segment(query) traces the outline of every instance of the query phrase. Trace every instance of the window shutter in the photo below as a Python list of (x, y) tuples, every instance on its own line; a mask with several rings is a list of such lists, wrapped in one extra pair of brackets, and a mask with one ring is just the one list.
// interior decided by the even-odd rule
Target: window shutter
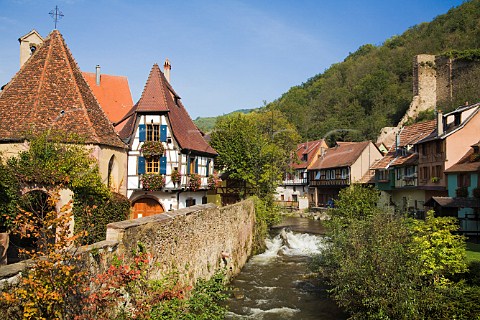
[(198, 158), (196, 158), (195, 161), (195, 173), (199, 173), (198, 170), (199, 172), (198, 167)]
[(166, 142), (167, 140), (167, 125), (161, 125), (160, 128), (160, 141), (162, 142)]
[(138, 157), (138, 167), (137, 171), (138, 175), (145, 174), (145, 158), (143, 157)]
[(206, 176), (208, 177), (210, 174), (210, 169), (209, 171), (210, 167), (211, 160), (209, 159), (207, 160), (206, 169)]
[(160, 172), (158, 173), (163, 174), (165, 175), (166, 174), (167, 164), (167, 158), (165, 157), (160, 157)]
[(187, 157), (187, 174), (190, 174), (190, 159), (191, 158)]
[(140, 124), (139, 127), (139, 141), (141, 142), (146, 141), (146, 125), (144, 124)]

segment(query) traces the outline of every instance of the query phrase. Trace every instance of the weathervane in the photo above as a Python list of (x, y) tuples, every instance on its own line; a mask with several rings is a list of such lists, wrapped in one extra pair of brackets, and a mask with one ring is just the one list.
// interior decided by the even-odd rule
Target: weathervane
[(55, 9), (50, 11), (49, 14), (54, 20), (55, 22), (55, 29), (57, 29), (57, 22), (64, 17), (64, 15), (58, 8), (58, 6), (56, 6)]

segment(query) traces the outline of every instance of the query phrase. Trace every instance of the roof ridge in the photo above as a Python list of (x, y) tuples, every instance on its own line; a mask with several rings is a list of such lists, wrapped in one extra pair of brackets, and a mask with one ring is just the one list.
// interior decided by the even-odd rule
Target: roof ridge
[[(79, 97), (81, 104), (82, 110), (86, 117), (88, 122), (88, 127), (92, 129), (96, 142), (99, 142), (99, 138), (97, 133), (94, 127), (87, 110), (83, 96), (80, 91), (78, 83), (76, 77), (73, 75), (74, 71), (72, 67), (71, 63), (67, 56), (68, 56), (68, 53), (70, 53), (75, 64), (76, 62), (70, 52), (67, 53), (67, 50), (66, 45), (63, 40), (63, 37), (59, 34), (56, 36), (60, 36), (61, 49), (70, 72), (73, 76), (72, 79), (75, 84), (74, 87), (76, 92)], [(95, 100), (97, 99), (94, 96)]]
[[(37, 99), (34, 100), (34, 104), (32, 109), (34, 110), (34, 113), (36, 113), (38, 108), (39, 102), (40, 99), (38, 98), (44, 83), (45, 74), (47, 69), (47, 65), (49, 64), (49, 57), (50, 59), (53, 48), (52, 50), (52, 45), (50, 45), (45, 59), (45, 63), (44, 63), (39, 82), (36, 94), (37, 98)], [(52, 39), (53, 34), (53, 30), (48, 37), (48, 39), (51, 43)], [(31, 60), (31, 56), (30, 58), (27, 60)]]
[[(154, 67), (156, 66), (157, 71), (158, 69), (159, 74), (158, 74), (160, 81), (162, 85), (165, 85), (162, 77), (163, 73), (161, 72), (160, 68), (156, 62), (154, 65)], [(168, 106), (166, 94), (165, 90), (162, 90), (163, 99), (165, 104), (168, 110)]]

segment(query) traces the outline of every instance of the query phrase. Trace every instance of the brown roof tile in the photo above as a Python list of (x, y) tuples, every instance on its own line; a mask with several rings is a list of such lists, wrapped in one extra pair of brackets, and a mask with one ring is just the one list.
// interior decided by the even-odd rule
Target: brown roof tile
[[(102, 74), (100, 76), (100, 85), (96, 85), (96, 73), (82, 72), (83, 76), (93, 92), (97, 100), (111, 122), (115, 123), (122, 119), (133, 106), (133, 102), (129, 86), (127, 77)], [(119, 132), (125, 122), (118, 126), (114, 128)]]
[[(310, 141), (298, 144), (295, 152), (298, 160), (298, 162), (294, 162), (291, 167), (294, 169), (305, 169), (315, 160), (316, 160), (315, 156), (321, 147), (328, 148), (328, 146), (322, 138), (321, 140)], [(308, 160), (304, 161), (304, 155), (307, 155), (307, 159)]]
[(370, 141), (366, 141), (362, 142), (340, 142), (334, 147), (326, 150), (323, 156), (319, 157), (308, 169), (321, 169), (343, 167), (352, 165), (358, 158), (361, 154), (364, 149), (369, 145)]
[(68, 133), (76, 133), (88, 143), (106, 145), (116, 147), (125, 148), (126, 146), (115, 132), (112, 125), (95, 98), (58, 30), (54, 30), (50, 34), (0, 94), (0, 141), (20, 141), (24, 139), (27, 133), (37, 133), (52, 129), (58, 131)]
[(362, 184), (371, 184), (375, 183), (375, 171), (370, 169), (365, 174), (358, 182)]
[(157, 64), (153, 66), (141, 97), (137, 103), (120, 122), (127, 121), (124, 127), (120, 132), (120, 136), (127, 140), (132, 135), (136, 126), (135, 124), (138, 114), (157, 113), (165, 113), (169, 119), (173, 135), (181, 149), (189, 150), (210, 155), (217, 155), (216, 151), (206, 142), (201, 132), (192, 121), (185, 108), (181, 102), (179, 97), (168, 82)]
[[(475, 153), (473, 148), (469, 148), (471, 149), (455, 164), (445, 171), (445, 173), (468, 172), (473, 172), (480, 171), (480, 154), (476, 153)], [(478, 145), (478, 143), (474, 145), (474, 146)]]
[[(403, 147), (408, 145), (412, 145), (416, 143), (430, 135), (436, 128), (436, 120), (427, 121), (403, 127), (399, 133), (399, 142), (398, 146)], [(395, 144), (393, 144), (390, 150), (395, 149)]]
[(479, 208), (480, 206), (480, 201), (479, 199), (471, 198), (463, 198), (441, 197), (433, 197), (426, 201), (424, 205), (425, 206), (430, 207), (434, 207), (435, 203), (442, 207), (453, 208)]

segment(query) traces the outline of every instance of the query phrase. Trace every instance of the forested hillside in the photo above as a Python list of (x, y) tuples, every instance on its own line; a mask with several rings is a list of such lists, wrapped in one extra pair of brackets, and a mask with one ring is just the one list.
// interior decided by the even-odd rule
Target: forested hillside
[[(301, 85), (292, 88), (278, 99), (267, 106), (283, 111), (297, 128), (303, 139), (314, 139), (322, 137), (333, 130), (330, 138), (341, 139), (375, 139), (383, 126), (395, 126), (404, 114), (412, 98), (412, 62), (415, 55), (425, 53), (438, 55), (447, 53), (452, 50), (460, 51), (480, 48), (480, 0), (473, 0), (451, 10), (446, 14), (439, 16), (429, 23), (425, 23), (412, 27), (401, 35), (392, 37), (379, 46), (368, 44), (362, 46), (355, 52), (350, 54), (343, 62), (333, 65), (323, 73), (313, 77)], [(464, 101), (477, 102), (479, 98), (476, 92), (480, 92), (480, 80), (479, 90), (475, 90), (474, 96), (466, 97)], [(452, 109), (457, 101), (453, 101), (441, 107), (445, 110)], [(470, 54), (469, 59), (478, 59), (478, 54)], [(349, 130), (339, 131), (341, 127)]]
[[(214, 128), (218, 117), (197, 117), (194, 121), (194, 122), (199, 129), (206, 133), (210, 132), (210, 131)], [(229, 115), (235, 113), (242, 113), (247, 114), (257, 109), (240, 109), (227, 114), (225, 115)]]

